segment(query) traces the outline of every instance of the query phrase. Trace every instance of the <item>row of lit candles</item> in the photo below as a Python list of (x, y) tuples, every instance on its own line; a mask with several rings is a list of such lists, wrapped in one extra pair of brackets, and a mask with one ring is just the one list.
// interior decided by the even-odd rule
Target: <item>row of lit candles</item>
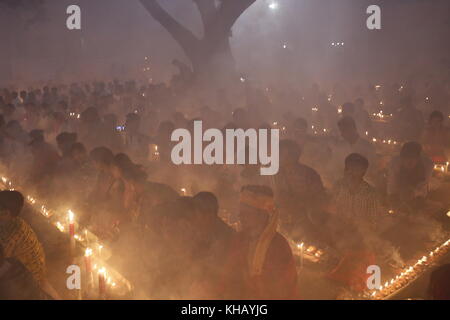
[[(75, 214), (70, 208), (67, 212), (66, 218), (67, 222), (56, 221), (53, 223), (58, 230), (63, 233), (68, 233), (70, 238), (71, 250), (74, 250), (75, 242), (76, 241), (86, 246), (84, 257), (86, 273), (88, 277), (92, 277), (92, 272), (97, 271), (98, 277), (99, 296), (104, 297), (108, 287), (115, 288), (117, 285), (112, 276), (113, 271), (108, 272), (102, 261), (102, 252), (104, 252), (104, 246), (98, 242), (98, 238), (86, 229), (84, 229), (84, 237), (76, 233), (77, 225), (75, 219)], [(31, 196), (27, 196), (26, 198), (29, 203), (34, 206), (38, 205), (41, 213), (44, 217), (49, 218), (53, 217), (53, 212), (48, 209), (45, 205), (39, 205), (37, 199)], [(95, 242), (97, 246), (96, 259), (99, 263), (92, 265), (93, 251), (89, 246), (89, 238)], [(2, 181), (10, 190), (14, 190), (12, 187), (12, 182), (5, 177), (1, 177)], [(120, 278), (126, 287), (131, 291), (131, 286), (128, 281), (121, 276), (117, 274), (117, 277)]]
[(406, 268), (398, 275), (394, 278), (385, 282), (385, 284), (381, 286), (377, 289), (372, 292), (365, 293), (367, 294), (365, 295), (371, 299), (382, 300), (395, 293), (399, 290), (405, 287), (415, 280), (427, 269), (438, 259), (446, 254), (450, 249), (450, 239), (435, 249), (429, 252), (428, 256), (424, 256), (420, 259), (414, 264)]
[(443, 173), (448, 172), (449, 164), (449, 162), (444, 163), (446, 164), (435, 164), (434, 166), (434, 170), (437, 171), (441, 172)]

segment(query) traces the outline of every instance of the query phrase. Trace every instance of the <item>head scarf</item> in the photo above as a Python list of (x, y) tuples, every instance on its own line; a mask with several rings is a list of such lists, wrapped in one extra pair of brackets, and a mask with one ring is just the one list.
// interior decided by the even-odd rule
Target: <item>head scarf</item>
[(249, 274), (252, 277), (261, 275), (268, 249), (277, 231), (278, 221), (278, 212), (275, 207), (274, 198), (270, 196), (255, 193), (245, 189), (241, 194), (240, 202), (248, 206), (256, 208), (266, 212), (269, 216), (269, 221), (258, 239), (255, 251), (250, 253)]

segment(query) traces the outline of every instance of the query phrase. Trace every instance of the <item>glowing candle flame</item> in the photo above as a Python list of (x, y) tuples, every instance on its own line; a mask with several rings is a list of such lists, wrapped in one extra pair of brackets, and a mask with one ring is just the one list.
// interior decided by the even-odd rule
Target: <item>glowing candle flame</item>
[(73, 223), (74, 221), (74, 213), (70, 210), (68, 210), (68, 215), (69, 223)]

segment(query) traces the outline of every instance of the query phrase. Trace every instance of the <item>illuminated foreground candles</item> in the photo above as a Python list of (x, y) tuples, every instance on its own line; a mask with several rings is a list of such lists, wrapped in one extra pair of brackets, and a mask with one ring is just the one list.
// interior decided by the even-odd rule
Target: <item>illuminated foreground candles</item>
[(75, 226), (74, 213), (70, 210), (68, 210), (68, 217), (69, 229), (70, 245), (70, 249), (71, 257), (74, 257), (75, 253), (75, 249), (76, 245), (75, 240)]
[(91, 261), (92, 253), (92, 249), (88, 248), (86, 248), (85, 253), (85, 263), (86, 273), (90, 274), (92, 271), (92, 259)]
[[(101, 272), (105, 281), (101, 281), (99, 291), (105, 292), (107, 287), (114, 289), (114, 296), (123, 296), (129, 294), (133, 289), (131, 283), (103, 261), (109, 259), (111, 252), (104, 247), (96, 236), (87, 229), (83, 230), (82, 235), (77, 233), (76, 215), (72, 210), (68, 210), (65, 214), (50, 210), (45, 204), (41, 203), (29, 194), (26, 198), (28, 202), (36, 211), (41, 213), (44, 217), (62, 233), (68, 234), (71, 242), (71, 256), (75, 259), (75, 249), (77, 242), (81, 247), (85, 247), (84, 252), (85, 266), (89, 290), (89, 285), (93, 286), (93, 273), (97, 268), (97, 263), (102, 265)], [(3, 176), (0, 181), (10, 190), (13, 184), (9, 179)], [(97, 250), (93, 250), (88, 246), (91, 242)]]
[(449, 162), (444, 163), (446, 164), (435, 164), (434, 166), (434, 170), (440, 172), (444, 173), (448, 172), (449, 164)]
[(103, 267), (98, 270), (98, 282), (99, 294), (99, 298), (102, 299), (106, 298), (106, 271), (104, 267)]
[(420, 259), (413, 265), (406, 268), (398, 275), (394, 278), (388, 281), (377, 290), (365, 294), (369, 299), (373, 299), (380, 300), (387, 299), (395, 293), (407, 286), (415, 280), (435, 262), (450, 251), (450, 239), (441, 245), (428, 253)]

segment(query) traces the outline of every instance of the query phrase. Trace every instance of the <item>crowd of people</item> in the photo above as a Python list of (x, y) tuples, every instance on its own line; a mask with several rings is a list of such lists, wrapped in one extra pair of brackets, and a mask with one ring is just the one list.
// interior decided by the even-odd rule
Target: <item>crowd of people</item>
[[(448, 238), (449, 225), (446, 213), (450, 207), (448, 181), (445, 174), (434, 170), (437, 164), (447, 168), (450, 150), (450, 132), (447, 124), (450, 113), (450, 82), (434, 79), (397, 84), (348, 86), (336, 85), (326, 92), (316, 84), (302, 89), (265, 87), (240, 79), (233, 87), (207, 91), (187, 86), (183, 77), (178, 76), (169, 84), (142, 84), (132, 81), (56, 84), (38, 88), (7, 88), (0, 90), (0, 157), (2, 173), (53, 207), (70, 207), (78, 214), (80, 224), (90, 230), (111, 247), (113, 254), (109, 262), (135, 286), (134, 297), (158, 299), (299, 299), (307, 297), (307, 288), (300, 286), (302, 274), (290, 243), (311, 243), (327, 252), (329, 259), (323, 278), (336, 290), (335, 299), (344, 292), (356, 294), (366, 291), (367, 265), (378, 265), (391, 272), (402, 268), (407, 260)], [(41, 240), (39, 226), (23, 219), (24, 190), (0, 191), (0, 298), (46, 299), (63, 297), (47, 279), (53, 268), (46, 260), (45, 243)], [(280, 130), (280, 170), (275, 176), (260, 176), (259, 165), (176, 165), (171, 162), (172, 132), (180, 127), (192, 131), (194, 120), (202, 120), (204, 128), (234, 129), (275, 128)], [(439, 281), (433, 281), (433, 290), (445, 298)], [(449, 283), (448, 267), (445, 275), (438, 275)]]

